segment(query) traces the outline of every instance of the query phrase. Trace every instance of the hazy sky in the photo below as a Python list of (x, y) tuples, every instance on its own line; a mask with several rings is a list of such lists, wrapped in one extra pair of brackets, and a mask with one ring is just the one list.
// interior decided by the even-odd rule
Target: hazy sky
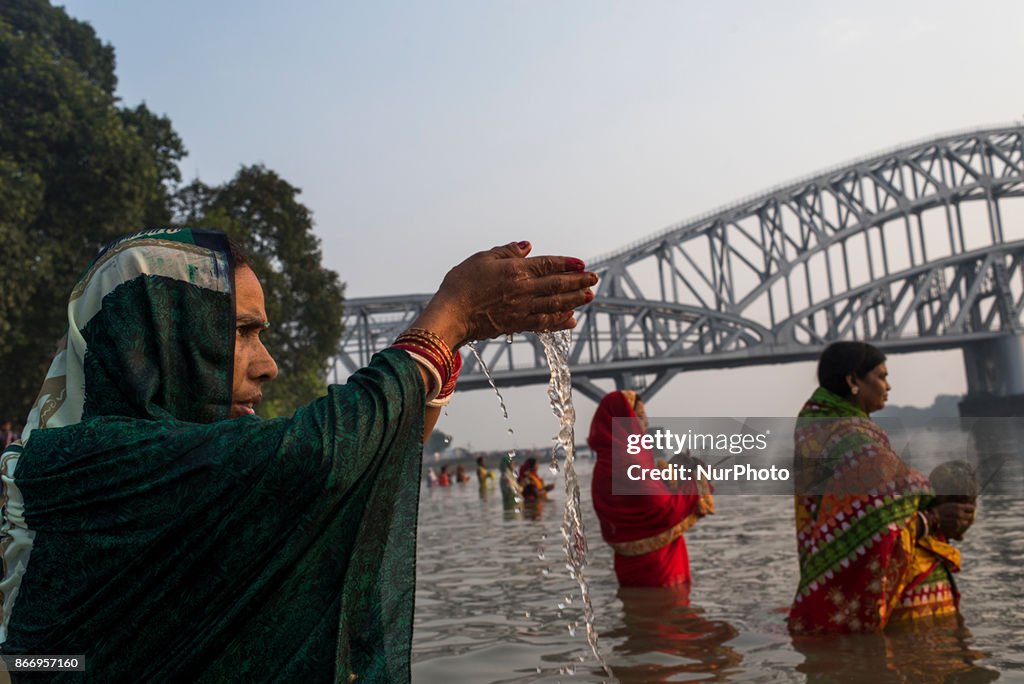
[[(152, 110), (168, 115), (191, 153), (183, 165), (185, 178), (220, 184), (242, 164), (263, 163), (303, 190), (300, 199), (313, 210), (327, 265), (339, 273), (350, 297), (433, 291), (449, 267), (477, 249), (528, 238), (538, 252), (592, 257), (767, 187), (922, 137), (1020, 119), (1024, 106), (1018, 83), (1024, 60), (1024, 2), (993, 2), (569, 2), (233, 2), (79, 0), (65, 5), (72, 16), (89, 22), (116, 49), (120, 96), (129, 106), (144, 100)], [(814, 387), (812, 364), (681, 374), (650, 403), (651, 416), (792, 415)], [(485, 448), (542, 445), (556, 432), (542, 387), (506, 391), (515, 438), (508, 438), (496, 405), (480, 392), (458, 397), (438, 427), (454, 434), (456, 444)], [(890, 363), (894, 404), (928, 405), (936, 393), (966, 391), (960, 352), (896, 356)], [(579, 435), (585, 435), (594, 405), (578, 396)]]

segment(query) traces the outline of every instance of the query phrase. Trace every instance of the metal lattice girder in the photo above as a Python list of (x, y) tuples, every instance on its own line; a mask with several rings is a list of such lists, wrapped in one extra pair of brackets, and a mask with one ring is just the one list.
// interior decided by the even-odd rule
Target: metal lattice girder
[[(834, 297), (879, 278), (887, 277), (940, 258), (1006, 242), (1000, 202), (1024, 196), (1024, 128), (1010, 127), (946, 137), (906, 147), (788, 185), (677, 226), (589, 264), (604, 275), (599, 286), (602, 295), (683, 303), (742, 316), (772, 328), (815, 302)], [(965, 206), (979, 207), (981, 216), (964, 217)]]
[[(920, 349), (945, 347), (1021, 330), (1024, 228), (1024, 127), (1011, 126), (967, 132), (909, 145), (791, 183), (676, 226), (588, 263), (601, 276), (596, 299), (579, 313), (570, 359), (578, 388), (595, 398), (600, 392), (593, 379), (607, 378), (654, 392), (682, 368), (713, 368), (814, 358), (826, 341), (851, 337), (874, 340), (881, 346)], [(422, 311), (427, 295), (349, 300), (346, 304), (346, 331), (335, 367), (350, 372), (367, 363), (371, 352), (386, 345)], [(540, 345), (532, 335), (519, 335), (510, 345), (503, 340), (480, 342), (477, 348), (498, 382), (506, 386), (547, 382), (548, 373)], [(459, 386), (466, 389), (487, 386), (476, 360), (469, 356)]]
[(834, 339), (851, 338), (880, 343), (895, 342), (904, 347), (936, 348), (961, 344), (965, 337), (974, 338), (1021, 332), (1021, 313), (1024, 308), (1024, 240), (993, 250), (983, 250), (947, 258), (875, 282), (814, 306), (780, 325), (778, 339), (789, 344), (819, 347)]
[(357, 369), (367, 365), (373, 353), (388, 346), (401, 332), (408, 328), (430, 300), (430, 295), (405, 295), (354, 299), (346, 300), (343, 320), (344, 328), (337, 356), (334, 360), (332, 382), (338, 383)]

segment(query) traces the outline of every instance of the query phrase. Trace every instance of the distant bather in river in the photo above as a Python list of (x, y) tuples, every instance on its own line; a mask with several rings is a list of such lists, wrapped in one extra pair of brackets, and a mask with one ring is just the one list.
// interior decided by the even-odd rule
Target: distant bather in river
[(523, 497), (526, 502), (532, 502), (536, 501), (547, 500), (548, 496), (548, 492), (554, 488), (554, 484), (545, 484), (537, 471), (537, 459), (532, 457), (527, 459), (519, 469), (518, 483), (521, 488)]

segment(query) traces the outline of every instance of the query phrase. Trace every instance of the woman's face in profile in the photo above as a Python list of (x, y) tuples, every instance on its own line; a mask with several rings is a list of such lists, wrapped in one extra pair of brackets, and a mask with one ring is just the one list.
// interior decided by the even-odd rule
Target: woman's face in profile
[(866, 412), (870, 413), (880, 410), (885, 406), (891, 387), (887, 379), (888, 371), (884, 362), (874, 368), (862, 378), (852, 378), (851, 390), (855, 387), (857, 392), (851, 396), (852, 401)]

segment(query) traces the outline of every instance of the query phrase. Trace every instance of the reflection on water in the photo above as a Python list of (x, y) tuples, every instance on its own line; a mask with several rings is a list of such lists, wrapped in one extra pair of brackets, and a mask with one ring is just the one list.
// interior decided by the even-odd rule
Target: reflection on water
[(841, 637), (794, 637), (793, 645), (806, 659), (796, 670), (807, 676), (806, 682), (824, 684), (839, 681), (852, 681), (851, 676), (865, 673), (865, 664), (870, 663), (872, 683), (901, 682), (991, 682), (1001, 677), (998, 671), (975, 662), (985, 657), (982, 652), (971, 647), (972, 635), (961, 616), (947, 616), (918, 624), (897, 625), (881, 634), (845, 635)]
[[(959, 682), (1024, 681), (1024, 492), (1019, 440), (1008, 447), (1016, 451), (1007, 457), (1007, 440), (999, 438), (1001, 454), (979, 463), (980, 479), (997, 472), (979, 503), (978, 519), (961, 546), (964, 562), (957, 580), (961, 593), (962, 618), (892, 628), (882, 635), (790, 638), (784, 620), (798, 577), (791, 498), (782, 496), (720, 496), (716, 501), (718, 513), (687, 533), (693, 589), (619, 589), (612, 569), (610, 552), (601, 540), (588, 493), (592, 462), (577, 460), (590, 553), (588, 575), (602, 650), (622, 682), (903, 682)], [(520, 514), (502, 511), (500, 492), (467, 487), (424, 489), (421, 497), (413, 665), (413, 682), (600, 682), (604, 675), (589, 649), (582, 629), (570, 635), (570, 627), (582, 617), (578, 588), (565, 569), (560, 530), (564, 494), (557, 491), (545, 505), (524, 508)], [(918, 454), (957, 442), (939, 430), (912, 441)], [(927, 473), (931, 463), (913, 463)]]
[(623, 683), (662, 682), (681, 681), (681, 675), (705, 675), (700, 679), (724, 681), (725, 674), (736, 671), (743, 657), (737, 650), (724, 644), (738, 636), (736, 628), (724, 621), (708, 619), (704, 609), (690, 605), (690, 585), (676, 587), (654, 588), (619, 588), (617, 597), (621, 603), (621, 626), (605, 636), (621, 638), (621, 642), (616, 649), (615, 673)]

